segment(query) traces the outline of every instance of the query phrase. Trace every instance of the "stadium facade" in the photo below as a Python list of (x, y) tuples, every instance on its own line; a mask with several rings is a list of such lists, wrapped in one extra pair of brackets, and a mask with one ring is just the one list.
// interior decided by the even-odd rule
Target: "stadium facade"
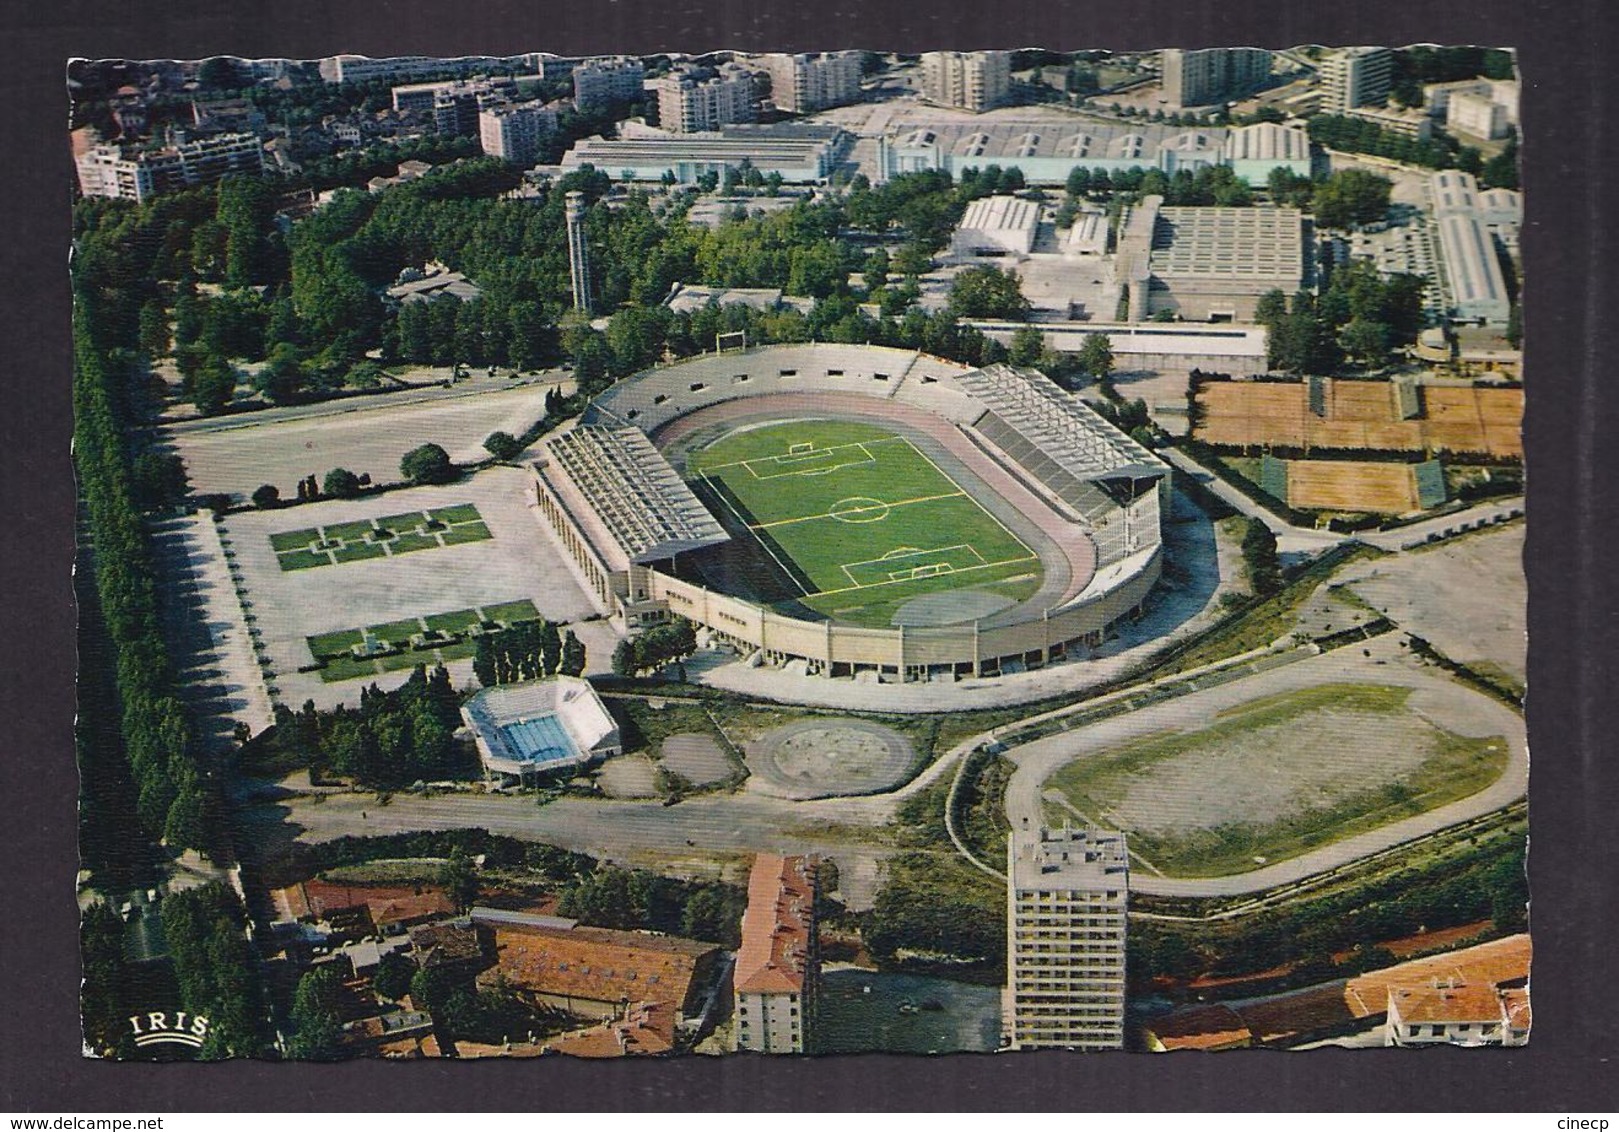
[[(705, 629), (710, 640), (767, 666), (801, 665), (805, 674), (835, 677), (873, 674), (883, 682), (993, 676), (1079, 655), (1101, 644), (1116, 621), (1138, 614), (1161, 572), (1168, 466), (1038, 371), (1001, 365), (975, 369), (914, 351), (883, 347), (812, 344), (748, 348), (705, 355), (635, 375), (600, 395), (579, 419), (544, 438), (533, 468), (531, 504), (556, 535), (585, 586), (617, 628), (628, 633), (678, 614)], [(884, 627), (856, 626), (831, 617), (795, 616), (732, 591), (689, 567), (734, 539), (671, 463), (682, 442), (775, 420), (861, 419), (914, 436), (967, 478), (963, 489), (1037, 532), (1045, 582), (1034, 597), (1009, 608)]]

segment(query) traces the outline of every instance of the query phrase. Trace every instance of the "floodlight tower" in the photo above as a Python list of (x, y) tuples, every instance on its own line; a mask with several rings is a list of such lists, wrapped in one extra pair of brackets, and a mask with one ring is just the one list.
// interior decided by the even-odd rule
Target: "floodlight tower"
[(569, 191), (565, 197), (565, 210), (569, 249), (572, 288), (574, 306), (588, 317), (591, 313), (590, 294), (590, 271), (588, 247), (584, 224), (586, 212), (585, 195), (579, 191)]

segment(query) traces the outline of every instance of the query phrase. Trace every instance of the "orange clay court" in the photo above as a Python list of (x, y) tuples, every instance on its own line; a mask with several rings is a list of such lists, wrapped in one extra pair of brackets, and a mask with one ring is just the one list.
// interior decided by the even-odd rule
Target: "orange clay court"
[(1288, 462), (1287, 503), (1293, 508), (1388, 514), (1404, 514), (1420, 509), (1414, 465), (1379, 462), (1313, 460)]
[(1393, 387), (1385, 381), (1326, 380), (1323, 417), (1310, 412), (1308, 386), (1302, 382), (1213, 382), (1203, 385), (1196, 395), (1203, 417), (1195, 432), (1198, 439), (1214, 445), (1476, 453), (1503, 459), (1522, 459), (1523, 389), (1514, 387), (1429, 385), (1422, 388), (1423, 415), (1412, 420), (1399, 419)]

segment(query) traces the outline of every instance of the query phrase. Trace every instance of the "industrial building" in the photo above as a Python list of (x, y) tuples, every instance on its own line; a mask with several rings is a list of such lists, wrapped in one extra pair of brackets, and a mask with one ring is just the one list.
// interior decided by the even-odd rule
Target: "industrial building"
[(1362, 106), (1380, 106), (1387, 100), (1392, 84), (1393, 52), (1385, 47), (1362, 46), (1346, 48), (1328, 54), (1321, 62), (1320, 71), (1323, 93), (1321, 109), (1326, 113), (1341, 114)]
[(736, 1012), (736, 1049), (765, 1053), (805, 1053), (810, 1048), (819, 965), (815, 903), (817, 891), (816, 862), (813, 857), (760, 854), (753, 861), (748, 884), (748, 903), (741, 925), (741, 941), (733, 974), (733, 994)]
[(842, 105), (858, 100), (861, 92), (861, 53), (853, 51), (814, 54), (770, 54), (757, 60), (771, 81), (771, 101), (778, 109), (793, 113), (808, 113)]
[(617, 725), (588, 681), (576, 677), (556, 676), (550, 678), (486, 688), (467, 701), (461, 710), (464, 723), (472, 731), (487, 777), (510, 782), (526, 782), (535, 777), (574, 770), (594, 760), (622, 753)]
[(1492, 190), (1482, 194), (1473, 175), (1448, 169), (1431, 175), (1427, 191), (1438, 234), (1440, 284), (1447, 310), (1456, 320), (1503, 327), (1510, 316), (1511, 303), (1496, 243), (1497, 232), (1504, 248), (1515, 247), (1521, 215), (1521, 196), (1508, 190)]
[(1308, 280), (1303, 215), (1294, 208), (1164, 207), (1161, 197), (1152, 194), (1122, 216), (1117, 249), (1118, 278), (1128, 287), (1128, 321), (1137, 323), (1166, 310), (1190, 321), (1253, 322), (1259, 297), (1275, 288), (1292, 295)]
[(1250, 48), (1215, 48), (1203, 50), (1164, 49), (1159, 53), (1162, 91), (1165, 101), (1177, 108), (1197, 107), (1244, 97), (1265, 83), (1270, 76), (1272, 59), (1270, 51)]
[(1010, 91), (1010, 53), (1003, 51), (983, 51), (966, 53), (951, 51), (937, 51), (924, 54), (921, 59), (920, 94), (926, 100), (942, 106), (979, 112), (991, 109), (1005, 102)]
[(1075, 168), (1112, 172), (1157, 169), (1167, 174), (1219, 165), (1229, 165), (1250, 184), (1263, 185), (1273, 168), (1282, 167), (1299, 176), (1310, 175), (1310, 145), (1304, 130), (1267, 123), (1244, 127), (1188, 129), (1166, 125), (995, 121), (983, 123), (940, 121), (911, 122), (877, 139), (876, 168), (867, 172), (875, 183), (912, 171), (943, 170), (958, 178), (967, 169), (994, 165), (1019, 168), (1029, 184), (1062, 185)]
[(706, 134), (641, 136), (609, 140), (594, 136), (577, 142), (562, 158), (562, 168), (573, 171), (586, 163), (623, 180), (657, 181), (671, 173), (679, 183), (693, 184), (705, 174), (723, 175), (726, 169), (738, 169), (745, 162), (765, 176), (775, 172), (787, 183), (808, 184), (826, 181), (849, 139), (839, 128), (827, 126), (732, 126)]
[(1090, 1051), (1123, 1048), (1128, 888), (1128, 862), (1124, 833), (1066, 826), (1059, 830), (1017, 830), (1008, 839), (1008, 981), (1005, 993), (1005, 1034), (1011, 1049), (1057, 1048)]
[(1033, 250), (1042, 216), (1042, 207), (1038, 202), (1013, 196), (992, 196), (978, 199), (969, 204), (952, 238), (952, 253), (959, 257), (1026, 255)]

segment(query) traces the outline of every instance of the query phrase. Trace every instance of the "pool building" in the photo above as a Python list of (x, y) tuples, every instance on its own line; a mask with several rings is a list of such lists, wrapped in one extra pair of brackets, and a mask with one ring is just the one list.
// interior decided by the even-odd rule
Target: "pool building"
[(617, 725), (588, 681), (576, 677), (556, 677), (488, 688), (474, 695), (462, 708), (463, 719), (473, 733), (487, 778), (511, 784), (572, 771), (593, 761), (621, 753), (622, 745)]

